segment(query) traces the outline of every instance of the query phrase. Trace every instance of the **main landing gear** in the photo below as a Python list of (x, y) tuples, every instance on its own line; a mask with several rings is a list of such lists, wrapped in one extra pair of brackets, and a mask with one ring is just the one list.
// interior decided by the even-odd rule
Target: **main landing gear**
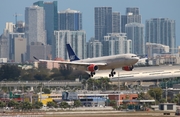
[(113, 76), (117, 73), (113, 70), (115, 69), (112, 69), (110, 75), (109, 73), (109, 77), (115, 77)]
[(93, 77), (95, 74), (95, 72), (91, 72), (89, 75), (89, 77)]

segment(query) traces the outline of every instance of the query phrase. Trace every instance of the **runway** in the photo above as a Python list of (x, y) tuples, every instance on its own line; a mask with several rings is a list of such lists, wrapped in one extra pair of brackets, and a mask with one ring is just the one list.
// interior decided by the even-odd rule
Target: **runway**
[[(161, 79), (169, 78), (173, 78), (180, 77), (180, 65), (168, 66), (170, 65), (163, 65), (161, 66), (142, 67), (136, 67), (132, 70), (134, 71), (124, 71), (120, 69), (116, 69), (115, 72), (116, 70), (116, 75), (114, 77), (110, 77), (110, 80), (113, 81), (143, 81)], [(93, 77), (95, 78), (98, 79), (96, 78), (104, 77), (108, 77), (108, 75), (110, 72), (110, 70), (103, 70), (95, 73), (97, 74)]]

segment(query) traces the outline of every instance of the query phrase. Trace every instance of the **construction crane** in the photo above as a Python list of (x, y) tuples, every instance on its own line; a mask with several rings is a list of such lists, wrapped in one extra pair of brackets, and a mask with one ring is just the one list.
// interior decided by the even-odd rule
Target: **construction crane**
[(22, 14), (18, 14), (16, 13), (14, 14), (15, 20), (16, 26), (17, 24), (17, 18), (18, 16), (22, 16)]

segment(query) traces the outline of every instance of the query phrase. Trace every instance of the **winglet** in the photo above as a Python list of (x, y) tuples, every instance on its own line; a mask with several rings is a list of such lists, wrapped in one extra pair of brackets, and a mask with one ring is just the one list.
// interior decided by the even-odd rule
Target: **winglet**
[(38, 61), (40, 60), (34, 56), (33, 57), (34, 59)]
[(68, 53), (70, 61), (80, 60), (76, 55), (72, 48), (71, 48), (70, 44), (66, 44), (66, 46)]

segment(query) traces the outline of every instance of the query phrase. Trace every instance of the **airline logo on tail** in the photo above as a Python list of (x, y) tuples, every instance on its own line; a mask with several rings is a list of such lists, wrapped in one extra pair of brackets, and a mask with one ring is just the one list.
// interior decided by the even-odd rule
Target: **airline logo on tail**
[(80, 60), (76, 55), (72, 48), (71, 48), (70, 44), (66, 44), (66, 46), (68, 53), (70, 61)]
[(69, 61), (73, 61), (75, 59), (75, 55), (70, 55), (69, 59), (71, 60)]

